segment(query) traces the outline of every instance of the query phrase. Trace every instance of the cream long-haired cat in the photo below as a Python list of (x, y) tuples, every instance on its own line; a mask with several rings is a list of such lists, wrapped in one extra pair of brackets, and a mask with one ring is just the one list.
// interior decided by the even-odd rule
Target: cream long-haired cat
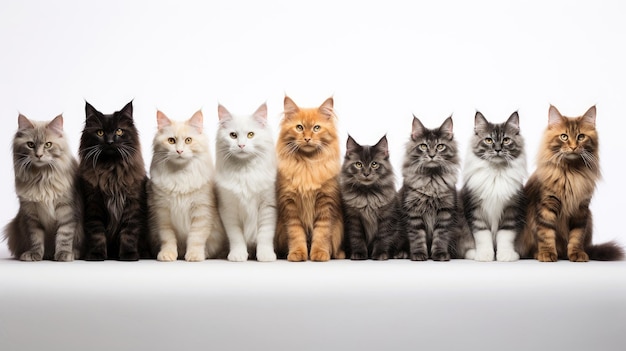
[(229, 261), (246, 261), (249, 256), (260, 261), (276, 261), (273, 242), (276, 224), (276, 196), (275, 191), (276, 167), (276, 154), (271, 130), (267, 122), (267, 107), (264, 102), (252, 115), (232, 115), (223, 105), (218, 106), (219, 125), (216, 140), (216, 182), (219, 211), (230, 245)]
[(183, 257), (188, 261), (202, 261), (208, 258), (216, 258), (221, 257), (225, 248), (225, 240), (218, 214), (214, 188), (214, 169), (207, 136), (203, 129), (203, 116), (200, 110), (185, 122), (171, 120), (159, 110), (157, 116), (158, 130), (153, 141), (153, 157), (150, 169), (150, 180), (148, 186), (148, 199), (150, 219), (150, 229), (152, 240), (156, 244), (158, 252), (157, 257), (158, 261), (173, 261)]

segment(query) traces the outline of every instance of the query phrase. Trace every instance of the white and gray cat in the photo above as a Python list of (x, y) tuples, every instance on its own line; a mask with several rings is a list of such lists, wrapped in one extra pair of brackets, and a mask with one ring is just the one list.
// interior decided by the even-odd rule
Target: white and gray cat
[(187, 261), (202, 261), (208, 258), (219, 258), (225, 250), (226, 242), (217, 210), (214, 185), (214, 169), (208, 139), (204, 132), (202, 111), (197, 111), (188, 121), (173, 121), (161, 112), (157, 111), (158, 130), (153, 141), (153, 156), (150, 169), (150, 180), (148, 184), (148, 199), (150, 234), (159, 261), (174, 261), (182, 257)]
[(262, 261), (275, 261), (276, 257), (273, 244), (277, 217), (275, 186), (277, 167), (274, 142), (271, 130), (267, 122), (267, 107), (264, 102), (252, 115), (234, 115), (221, 105), (218, 106), (219, 124), (216, 140), (216, 183), (218, 192), (219, 212), (230, 244), (229, 261), (245, 261), (250, 257)]
[(18, 129), (13, 140), (13, 155), (16, 193), (19, 199), (19, 210), (16, 216), (5, 228), (4, 234), (11, 254), (23, 261), (39, 261), (43, 259), (53, 259), (59, 261), (71, 261), (80, 257), (80, 247), (83, 239), (79, 198), (76, 192), (77, 162), (68, 145), (67, 137), (63, 129), (63, 116), (59, 115), (50, 121), (33, 121), (20, 114), (18, 118)]

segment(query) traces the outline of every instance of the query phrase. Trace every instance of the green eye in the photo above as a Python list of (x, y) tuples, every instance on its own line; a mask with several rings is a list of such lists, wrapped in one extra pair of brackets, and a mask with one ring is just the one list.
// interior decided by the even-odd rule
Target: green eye
[(167, 139), (168, 143), (170, 144), (174, 144), (176, 143), (176, 139), (172, 137), (171, 137)]
[(372, 161), (370, 165), (372, 169), (378, 169), (380, 165), (378, 164), (380, 163), (378, 163), (374, 161), (373, 163)]
[(255, 135), (254, 132), (249, 132), (247, 135), (248, 139), (252, 139), (254, 136)]
[(187, 137), (185, 140), (186, 145), (187, 144), (190, 144), (192, 142), (192, 138), (191, 137)]
[(436, 148), (439, 151), (443, 151), (446, 147), (446, 146), (442, 144), (438, 144)]
[(321, 126), (317, 125), (316, 124), (313, 128), (314, 133), (315, 132), (319, 132), (321, 130)]
[(296, 129), (298, 132), (302, 132), (304, 129), (303, 125), (299, 124), (297, 126), (296, 124)]
[(569, 138), (567, 134), (562, 134), (561, 133), (560, 138), (562, 141), (567, 141)]
[(485, 137), (484, 142), (489, 145), (492, 144), (493, 144), (493, 139), (491, 138), (486, 138)]
[(119, 129), (116, 129), (115, 133), (117, 136), (121, 136), (125, 133), (124, 132), (123, 130), (118, 128)]
[(232, 131), (229, 135), (231, 139), (237, 139), (238, 136), (237, 133), (233, 132)]
[(52, 147), (52, 143), (50, 142), (46, 142), (44, 145), (45, 148), (50, 148)]
[(28, 142), (26, 143), (27, 147), (31, 148), (31, 149), (35, 147), (35, 144), (32, 142)]
[(586, 139), (586, 135), (582, 134), (580, 134), (577, 136), (577, 140), (580, 141), (582, 141)]
[(96, 135), (100, 137), (104, 136), (104, 131), (102, 130), (98, 130), (96, 133)]
[(507, 145), (510, 144), (512, 140), (510, 139), (512, 138), (506, 137), (504, 138), (503, 139), (503, 144)]
[(354, 164), (357, 169), (361, 169), (363, 165), (361, 162), (355, 162)]
[(426, 151), (428, 148), (429, 147), (425, 144), (419, 144), (418, 147), (421, 151)]

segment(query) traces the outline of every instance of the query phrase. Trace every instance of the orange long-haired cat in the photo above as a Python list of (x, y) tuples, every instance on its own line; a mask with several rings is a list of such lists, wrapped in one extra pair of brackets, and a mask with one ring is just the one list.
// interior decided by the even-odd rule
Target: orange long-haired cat
[(597, 245), (592, 244), (592, 215), (589, 206), (597, 181), (600, 177), (598, 143), (598, 134), (596, 128), (596, 106), (591, 107), (582, 117), (563, 117), (554, 106), (550, 106), (548, 126), (545, 131), (537, 161), (537, 169), (528, 180), (523, 192), (528, 202), (525, 228), (517, 240), (517, 250), (522, 257), (533, 258), (545, 262), (552, 262), (562, 259), (578, 262), (584, 262), (590, 260), (621, 260), (624, 254), (623, 249), (613, 241)]
[(333, 258), (344, 258), (345, 254), (341, 246), (344, 233), (339, 181), (340, 165), (340, 151), (332, 97), (328, 99), (318, 108), (299, 108), (287, 95), (284, 100), (284, 116), (280, 125), (280, 131), (277, 143), (278, 171), (276, 184), (278, 213), (275, 242), (276, 252), (280, 258), (286, 258), (290, 261), (305, 261), (309, 258), (314, 261), (327, 261)]

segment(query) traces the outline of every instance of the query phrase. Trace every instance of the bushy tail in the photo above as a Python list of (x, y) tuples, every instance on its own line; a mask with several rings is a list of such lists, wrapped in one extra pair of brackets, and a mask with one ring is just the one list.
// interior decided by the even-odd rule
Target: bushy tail
[(612, 240), (611, 242), (609, 242), (597, 245), (593, 245), (587, 248), (587, 252), (591, 260), (608, 261), (618, 261), (624, 259), (624, 248)]

